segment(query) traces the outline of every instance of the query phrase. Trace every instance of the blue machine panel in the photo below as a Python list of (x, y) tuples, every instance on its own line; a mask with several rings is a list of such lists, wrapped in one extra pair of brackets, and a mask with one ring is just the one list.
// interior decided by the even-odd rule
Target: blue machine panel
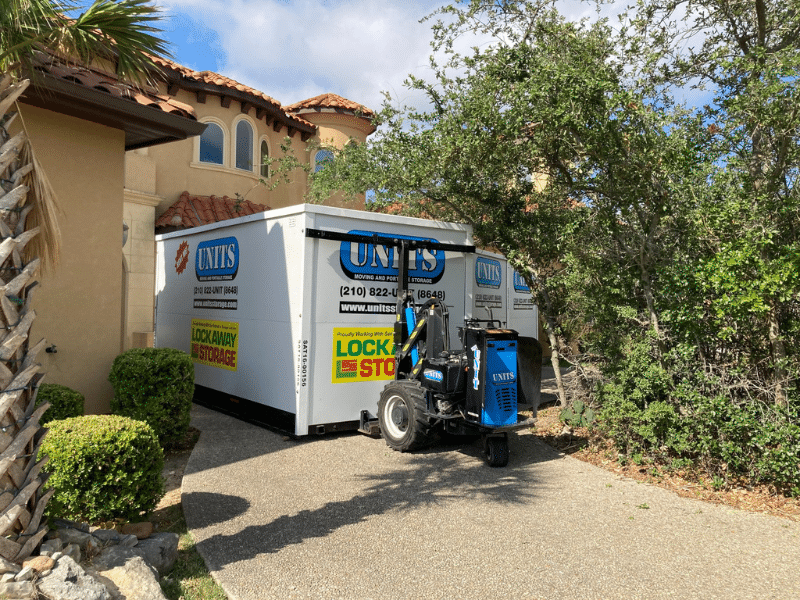
[(484, 392), (484, 405), (481, 417), (481, 423), (488, 426), (505, 426), (517, 423), (517, 341), (497, 341), (487, 345), (486, 355), (486, 374)]

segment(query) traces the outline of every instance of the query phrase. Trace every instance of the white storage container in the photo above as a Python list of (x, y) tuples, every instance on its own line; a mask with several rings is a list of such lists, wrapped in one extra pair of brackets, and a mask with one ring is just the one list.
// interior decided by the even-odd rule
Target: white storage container
[[(393, 376), (394, 363), (392, 338), (397, 286), (396, 250), (382, 246), (308, 238), (307, 229), (415, 237), (456, 244), (472, 244), (470, 226), (311, 205), (299, 205), (184, 231), (157, 236), (156, 346), (177, 348), (193, 355), (198, 399), (298, 435), (355, 428), (364, 409), (375, 415), (381, 390)], [(457, 327), (463, 324), (464, 315), (472, 312), (473, 282), (475, 256), (454, 252), (419, 250), (410, 254), (409, 282), (419, 304), (434, 296), (443, 299), (451, 313), (451, 347), (459, 347)], [(505, 282), (501, 282), (503, 295), (508, 293)]]

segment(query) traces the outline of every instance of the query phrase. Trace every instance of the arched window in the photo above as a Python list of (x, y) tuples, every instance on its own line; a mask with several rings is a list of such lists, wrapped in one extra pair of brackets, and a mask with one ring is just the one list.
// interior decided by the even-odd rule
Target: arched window
[(269, 178), (269, 152), (268, 145), (266, 140), (262, 140), (260, 146), (260, 173), (263, 178)]
[(200, 147), (199, 158), (200, 162), (222, 165), (224, 153), (224, 134), (222, 128), (218, 125), (214, 123), (209, 123), (200, 138)]
[(315, 162), (314, 171), (315, 173), (323, 169), (325, 165), (332, 162), (334, 157), (333, 153), (330, 150), (322, 149), (315, 154)]
[(253, 129), (249, 122), (242, 120), (236, 124), (236, 147), (235, 164), (236, 168), (249, 171), (253, 171)]

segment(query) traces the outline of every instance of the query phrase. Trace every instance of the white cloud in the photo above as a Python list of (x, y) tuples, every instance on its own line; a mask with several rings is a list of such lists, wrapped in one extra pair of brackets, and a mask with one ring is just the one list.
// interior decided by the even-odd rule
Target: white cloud
[[(333, 92), (374, 109), (380, 108), (384, 89), (405, 102), (415, 100), (402, 84), (409, 73), (418, 74), (427, 68), (432, 34), (429, 23), (419, 23), (420, 19), (442, 4), (427, 0), (342, 0), (338, 1), (302, 0), (159, 0), (168, 14), (188, 13), (195, 26), (215, 32), (222, 51), (215, 64), (197, 65), (189, 47), (178, 45), (175, 50), (177, 61), (200, 70), (214, 70), (274, 97), (285, 105), (326, 92)], [(195, 38), (210, 39), (200, 32)]]

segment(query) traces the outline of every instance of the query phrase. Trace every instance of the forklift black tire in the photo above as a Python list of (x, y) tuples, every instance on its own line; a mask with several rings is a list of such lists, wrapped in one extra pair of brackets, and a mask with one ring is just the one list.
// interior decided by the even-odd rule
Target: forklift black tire
[(490, 467), (504, 467), (508, 464), (509, 458), (509, 449), (507, 435), (501, 436), (487, 436), (484, 440), (484, 447), (486, 459)]
[(427, 408), (424, 392), (417, 381), (396, 381), (387, 384), (382, 393), (378, 405), (378, 418), (382, 436), (390, 448), (397, 451), (404, 452), (418, 449), (428, 446), (433, 441), (432, 424), (431, 418), (424, 416)]

